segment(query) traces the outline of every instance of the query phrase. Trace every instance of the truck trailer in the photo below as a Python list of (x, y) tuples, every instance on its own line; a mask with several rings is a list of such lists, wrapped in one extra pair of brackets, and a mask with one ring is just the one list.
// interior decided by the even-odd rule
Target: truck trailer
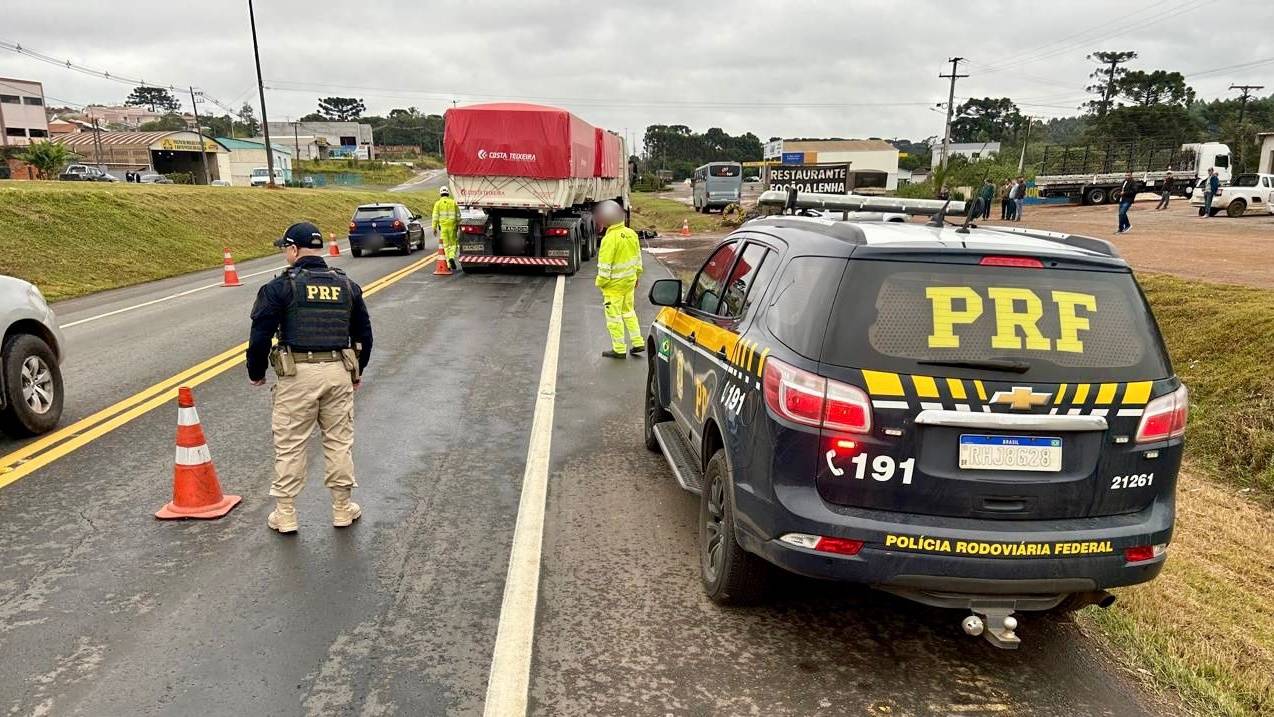
[(595, 255), (600, 238), (590, 213), (595, 203), (610, 199), (631, 210), (625, 141), (615, 133), (595, 127), (563, 109), (530, 104), (498, 103), (454, 108), (446, 112), (444, 143), (449, 186), (456, 202), (467, 210), (459, 225), (459, 263), (465, 271), (512, 266), (539, 266), (551, 273), (575, 274), (581, 264)]
[(1127, 172), (1131, 172), (1147, 191), (1158, 193), (1169, 171), (1173, 174), (1173, 194), (1189, 197), (1199, 178), (1213, 167), (1225, 182), (1230, 176), (1230, 149), (1226, 144), (1211, 142), (1176, 145), (1143, 141), (1095, 146), (1046, 145), (1035, 183), (1041, 197), (1066, 197), (1084, 204), (1103, 204), (1119, 201), (1119, 189)]

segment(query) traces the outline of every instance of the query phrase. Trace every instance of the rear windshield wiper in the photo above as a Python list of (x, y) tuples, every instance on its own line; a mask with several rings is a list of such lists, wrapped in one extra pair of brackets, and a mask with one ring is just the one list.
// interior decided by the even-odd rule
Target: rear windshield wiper
[(1024, 361), (1009, 359), (988, 359), (984, 360), (921, 360), (916, 362), (922, 365), (941, 366), (999, 371), (1015, 373), (1025, 373), (1031, 368), (1030, 364)]

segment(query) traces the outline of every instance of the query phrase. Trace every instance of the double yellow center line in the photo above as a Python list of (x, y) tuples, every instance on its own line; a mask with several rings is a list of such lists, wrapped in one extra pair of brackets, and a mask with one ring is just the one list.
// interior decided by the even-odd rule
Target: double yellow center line
[[(193, 387), (207, 381), (244, 362), (248, 342), (244, 342), (74, 423), (40, 438), (27, 445), (0, 458), (0, 489), (158, 407), (175, 400), (178, 386)], [(434, 253), (370, 283), (363, 290), (363, 296), (369, 296), (399, 281), (435, 260), (438, 253)]]

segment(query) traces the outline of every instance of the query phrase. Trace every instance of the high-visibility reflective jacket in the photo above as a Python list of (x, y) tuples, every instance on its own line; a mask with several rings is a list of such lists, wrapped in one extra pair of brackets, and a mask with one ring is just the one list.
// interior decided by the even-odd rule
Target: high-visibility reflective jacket
[(445, 228), (450, 229), (457, 225), (460, 219), (460, 209), (455, 200), (448, 196), (443, 196), (438, 199), (433, 206), (432, 217), (432, 226), (435, 231)]
[(610, 291), (629, 290), (636, 286), (639, 277), (643, 270), (640, 243), (637, 234), (622, 223), (617, 223), (606, 230), (598, 252), (596, 286), (604, 292)]

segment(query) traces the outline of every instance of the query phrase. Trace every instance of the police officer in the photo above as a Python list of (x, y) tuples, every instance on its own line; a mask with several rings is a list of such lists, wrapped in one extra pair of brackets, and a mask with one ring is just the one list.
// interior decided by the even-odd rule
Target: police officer
[(443, 186), (440, 190), (440, 197), (433, 206), (432, 217), (433, 234), (438, 240), (452, 271), (457, 269), (458, 241), (457, 228), (460, 218), (460, 212), (458, 204), (450, 196), (449, 187)]
[(594, 210), (595, 225), (606, 228), (597, 256), (597, 273), (595, 284), (602, 293), (607, 329), (611, 337), (612, 349), (601, 353), (605, 357), (623, 359), (629, 351), (625, 341), (625, 329), (632, 344), (631, 353), (635, 355), (645, 350), (641, 328), (634, 309), (636, 285), (643, 270), (640, 243), (638, 235), (625, 225), (625, 212), (613, 199), (598, 203)]
[[(333, 526), (346, 527), (361, 516), (361, 508), (350, 500), (352, 488), (356, 486), (352, 456), (353, 432), (353, 395), (372, 350), (372, 330), (361, 288), (338, 269), (328, 267), (322, 257), (323, 235), (317, 226), (306, 222), (293, 224), (276, 243), (290, 267), (259, 290), (251, 315), (251, 335), (246, 357), (249, 380), (256, 387), (264, 384), (267, 365), (272, 365), (279, 378), (273, 390), (273, 432), (276, 457), (275, 474), (269, 494), (276, 498), (276, 509), (267, 517), (269, 527), (282, 533), (295, 532), (299, 526), (294, 501), (307, 477), (306, 449), (316, 422), (321, 430), (326, 471), (325, 484), (332, 493)], [(278, 346), (272, 350), (271, 339), (278, 333)]]

